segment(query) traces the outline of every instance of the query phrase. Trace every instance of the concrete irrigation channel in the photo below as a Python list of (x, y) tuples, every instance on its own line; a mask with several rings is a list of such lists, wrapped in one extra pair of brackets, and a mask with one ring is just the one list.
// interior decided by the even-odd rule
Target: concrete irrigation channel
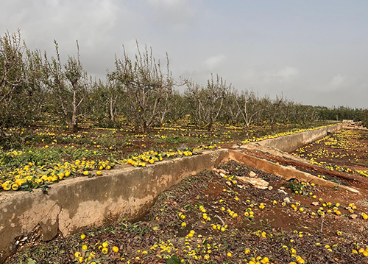
[[(4, 263), (7, 257), (17, 250), (17, 245), (28, 237), (35, 229), (40, 230), (43, 242), (51, 240), (59, 234), (66, 237), (86, 227), (103, 225), (105, 219), (115, 219), (122, 217), (131, 220), (137, 219), (143, 216), (155, 202), (159, 194), (176, 184), (186, 177), (208, 170), (212, 170), (222, 163), (233, 160), (286, 179), (295, 178), (305, 181), (312, 181), (322, 186), (343, 188), (348, 191), (357, 192), (357, 190), (328, 181), (319, 178), (290, 166), (284, 166), (252, 154), (258, 152), (266, 152), (270, 155), (282, 157), (289, 155), (283, 151), (290, 152), (301, 146), (322, 138), (327, 135), (343, 128), (342, 124), (335, 125), (291, 135), (249, 144), (245, 146), (236, 146), (232, 149), (220, 149), (212, 151), (205, 151), (197, 155), (160, 162), (143, 168), (138, 168), (123, 166), (107, 173), (103, 177), (87, 178), (75, 178), (52, 185), (47, 194), (38, 189), (31, 192), (0, 193), (0, 263)], [(298, 158), (294, 158), (298, 162), (306, 162)]]

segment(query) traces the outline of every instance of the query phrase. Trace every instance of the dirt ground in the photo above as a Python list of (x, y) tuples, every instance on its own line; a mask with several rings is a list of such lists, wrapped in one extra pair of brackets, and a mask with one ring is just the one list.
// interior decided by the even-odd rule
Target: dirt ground
[[(117, 222), (106, 223), (103, 227), (83, 230), (79, 233), (64, 239), (60, 237), (48, 243), (41, 243), (36, 231), (30, 239), (19, 245), (19, 251), (6, 263), (368, 263), (368, 189), (358, 181), (349, 181), (329, 175), (319, 175), (348, 185), (359, 190), (361, 194), (355, 194), (337, 187), (333, 189), (294, 180), (287, 181), (277, 176), (231, 161), (210, 172), (206, 172), (189, 177), (159, 196), (155, 204), (144, 218), (132, 223), (122, 219)], [(355, 170), (366, 170), (368, 134), (364, 132), (355, 133), (342, 131), (340, 135), (334, 135), (304, 147), (296, 152), (324, 164), (337, 164), (345, 175), (348, 167), (355, 177), (365, 178)], [(270, 185), (265, 189), (259, 189), (250, 184), (241, 182), (243, 176), (262, 179)], [(326, 155), (317, 157), (315, 153), (328, 152), (332, 159), (328, 159)], [(341, 143), (324, 144), (337, 141)]]
[(334, 169), (340, 171), (350, 172), (354, 173), (361, 170), (366, 171), (368, 166), (368, 130), (342, 130), (329, 135), (324, 138), (313, 143), (298, 149), (293, 153), (309, 160), (313, 159), (314, 162), (325, 167)]

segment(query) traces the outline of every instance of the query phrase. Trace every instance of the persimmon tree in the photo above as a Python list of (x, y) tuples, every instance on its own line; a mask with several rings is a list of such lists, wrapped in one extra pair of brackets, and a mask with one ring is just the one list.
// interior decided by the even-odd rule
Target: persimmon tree
[(100, 80), (93, 82), (91, 89), (89, 93), (89, 101), (88, 105), (89, 113), (95, 118), (97, 118), (98, 124), (104, 127), (115, 127), (119, 125), (118, 122), (117, 117), (122, 111), (122, 98), (124, 98), (125, 94), (121, 86), (114, 79), (110, 80), (108, 76), (107, 81), (103, 82)]
[(188, 101), (189, 101), (192, 120), (199, 126), (203, 126), (209, 131), (213, 131), (213, 126), (218, 119), (222, 111), (225, 98), (231, 88), (231, 85), (227, 85), (225, 81), (217, 74), (215, 80), (211, 73), (211, 79), (208, 80), (206, 86), (202, 86), (194, 82), (190, 81), (187, 82), (187, 88), (185, 92)]
[[(36, 114), (41, 112), (44, 97), (43, 68), (44, 63), (40, 50), (33, 51), (29, 50), (24, 42), (21, 38), (20, 31), (17, 32), (12, 34), (8, 32), (2, 37), (0, 37), (0, 143), (3, 147), (8, 144), (4, 142), (24, 142), (25, 138), (23, 134), (24, 129), (15, 130), (11, 133), (6, 133), (5, 128), (10, 126), (15, 127), (24, 127), (35, 119)], [(19, 133), (12, 133), (15, 131), (19, 131)]]
[(52, 57), (47, 66), (47, 83), (52, 92), (53, 97), (55, 98), (57, 103), (55, 103), (57, 114), (58, 112), (73, 132), (77, 130), (80, 119), (83, 115), (82, 108), (82, 104), (87, 95), (87, 88), (89, 84), (87, 73), (83, 71), (80, 61), (78, 40), (77, 43), (77, 58), (69, 56), (67, 61), (64, 65), (61, 63), (58, 44), (55, 40), (56, 57)]
[(47, 63), (47, 61), (40, 50), (36, 50), (32, 51), (28, 49), (26, 51), (26, 58), (24, 64), (25, 74), (24, 78), (25, 82), (25, 91), (28, 96), (26, 105), (27, 111), (33, 118), (40, 118), (44, 112), (46, 106), (47, 96), (47, 88), (45, 78), (47, 75), (45, 71)]
[(15, 121), (18, 122), (17, 117), (21, 112), (18, 112), (18, 108), (17, 99), (21, 98), (25, 88), (24, 81), (24, 65), (23, 58), (26, 48), (22, 41), (19, 30), (17, 33), (11, 34), (8, 31), (4, 36), (0, 38), (0, 118), (0, 122), (2, 127), (6, 125), (11, 124)]
[(171, 122), (175, 122), (179, 120), (186, 117), (186, 116), (190, 111), (190, 106), (185, 96), (181, 94), (177, 91), (174, 91), (172, 96), (171, 97), (170, 101), (172, 105), (172, 107), (167, 116), (169, 120), (167, 121)]
[(239, 120), (241, 113), (238, 106), (239, 95), (237, 90), (233, 88), (234, 89), (230, 89), (227, 93), (226, 98), (224, 105), (224, 110), (223, 119), (225, 123), (235, 125), (239, 122)]
[(247, 127), (249, 127), (253, 122), (257, 122), (262, 118), (263, 110), (264, 112), (264, 107), (262, 106), (260, 98), (252, 91), (246, 90), (245, 90), (240, 93), (238, 100), (235, 101), (240, 112), (242, 119)]
[(160, 61), (155, 59), (153, 56), (152, 48), (145, 47), (144, 51), (141, 51), (137, 41), (137, 53), (134, 60), (129, 57), (124, 47), (124, 54), (122, 59), (116, 59), (115, 63), (116, 67), (115, 71), (110, 76), (110, 80), (115, 80), (117, 85), (121, 85), (124, 93), (123, 102), (124, 108), (124, 113), (127, 118), (137, 129), (144, 133), (153, 126), (155, 122), (164, 122), (171, 105), (169, 101), (173, 92), (173, 82), (172, 75), (169, 68), (169, 59), (166, 53), (166, 73), (162, 72)]
[(362, 112), (362, 121), (363, 127), (364, 125), (367, 129), (368, 127), (368, 110), (364, 110), (360, 112)]

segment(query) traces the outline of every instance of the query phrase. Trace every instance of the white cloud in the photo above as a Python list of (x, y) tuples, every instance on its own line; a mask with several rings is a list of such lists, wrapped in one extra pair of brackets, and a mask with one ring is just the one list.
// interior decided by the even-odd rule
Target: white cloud
[(203, 63), (203, 66), (205, 70), (207, 70), (211, 71), (219, 68), (220, 65), (225, 61), (226, 57), (225, 55), (221, 54), (207, 58)]
[(249, 69), (244, 72), (241, 78), (248, 83), (254, 85), (258, 84), (263, 85), (261, 84), (289, 83), (295, 79), (300, 73), (298, 69), (294, 67), (288, 66), (281, 68), (272, 68), (265, 66), (256, 66)]
[[(114, 53), (122, 54), (122, 44), (133, 38), (140, 38), (136, 34), (137, 29), (144, 21), (141, 14), (137, 14), (127, 2), (122, 0), (33, 0), (27, 1), (15, 0), (7, 2), (0, 10), (0, 31), (4, 32), (7, 30), (14, 33), (17, 28), (20, 28), (22, 37), (26, 41), (27, 45), (30, 49), (39, 49), (47, 51), (48, 58), (55, 55), (54, 39), (58, 42), (60, 50), (61, 62), (65, 62), (68, 55), (72, 56), (76, 56), (77, 51), (76, 40), (79, 41), (81, 61), (84, 68), (88, 73), (99, 78), (104, 78), (107, 68), (112, 71), (114, 67)], [(8, 18), (4, 18), (5, 14)]]
[[(64, 63), (68, 55), (76, 56), (76, 40), (79, 40), (81, 61), (85, 70), (90, 74), (99, 78), (105, 78), (106, 69), (114, 70), (115, 53), (121, 59), (124, 44), (130, 56), (136, 53), (135, 39), (139, 40), (140, 46), (152, 46), (154, 57), (164, 63), (166, 50), (169, 54), (170, 64), (173, 75), (187, 77), (204, 84), (212, 73), (218, 73), (238, 89), (252, 88), (261, 94), (281, 94), (299, 101), (304, 101), (309, 98), (308, 104), (317, 99), (319, 104), (337, 104), (338, 100), (350, 105), (366, 107), (368, 77), (366, 71), (368, 64), (367, 36), (361, 33), (361, 27), (367, 19), (363, 11), (368, 4), (366, 0), (352, 7), (356, 12), (346, 13), (346, 19), (353, 22), (343, 27), (337, 26), (341, 21), (337, 20), (333, 23), (324, 23), (327, 16), (323, 16), (323, 21), (315, 21), (313, 16), (308, 16), (314, 12), (305, 12), (299, 8), (301, 19), (290, 24), (274, 17), (281, 17), (287, 13), (289, 5), (265, 13), (261, 1), (217, 1), (191, 0), (145, 0), (141, 1), (123, 0), (0, 0), (0, 32), (2, 36), (8, 29), (11, 34), (20, 28), (22, 36), (30, 49), (46, 50), (49, 57), (55, 55), (53, 40), (58, 40), (61, 58)], [(351, 97), (342, 96), (343, 91), (348, 91)], [(312, 19), (316, 23), (304, 23)], [(316, 5), (311, 3), (309, 11)], [(325, 3), (326, 8), (332, 7)], [(326, 37), (326, 31), (331, 33)]]
[(147, 0), (148, 5), (153, 9), (152, 15), (154, 16), (155, 22), (165, 27), (169, 27), (176, 30), (185, 30), (193, 23), (195, 16), (195, 10), (189, 5), (187, 0)]
[(293, 67), (286, 67), (284, 68), (279, 70), (274, 73), (273, 76), (281, 79), (282, 80), (289, 80), (294, 77), (298, 75), (299, 75), (299, 70)]
[(155, 6), (156, 7), (169, 7), (171, 8), (176, 6), (180, 6), (184, 4), (185, 4), (186, 1), (184, 0), (147, 0), (147, 2), (151, 5)]
[[(115, 0), (105, 0), (101, 1), (95, 0), (84, 0), (76, 1), (68, 0), (60, 1), (54, 0), (26, 1), (15, 0), (8, 4), (4, 8), (10, 15), (13, 11), (17, 16), (8, 20), (10, 22), (5, 24), (0, 24), (0, 31), (9, 30), (13, 32), (19, 27), (23, 37), (31, 48), (43, 48), (47, 50), (51, 50), (53, 46), (53, 40), (56, 39), (60, 45), (61, 52), (67, 50), (69, 54), (76, 49), (75, 40), (79, 40), (81, 47), (85, 51), (94, 49), (110, 39), (119, 14), (123, 15), (127, 14), (122, 3), (118, 6)], [(0, 10), (0, 17), (2, 13)]]
[(347, 78), (346, 77), (339, 74), (333, 77), (329, 83), (329, 86), (333, 87), (337, 87), (336, 88), (342, 85), (343, 85)]
[[(180, 75), (184, 78), (192, 80), (200, 84), (206, 84), (207, 80), (211, 77), (211, 73), (214, 74), (218, 74), (225, 79), (226, 79), (226, 73), (224, 77), (224, 69), (227, 67), (222, 67), (225, 62), (227, 58), (224, 54), (220, 54), (213, 56), (209, 57), (200, 63), (199, 62), (198, 67), (193, 67), (189, 69), (187, 68), (183, 70), (182, 71)], [(226, 80), (230, 83), (232, 81), (230, 80)]]

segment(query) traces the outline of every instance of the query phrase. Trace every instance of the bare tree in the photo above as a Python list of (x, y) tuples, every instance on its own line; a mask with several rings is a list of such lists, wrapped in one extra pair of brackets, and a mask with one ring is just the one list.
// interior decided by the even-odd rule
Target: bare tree
[(16, 105), (14, 105), (14, 99), (17, 93), (19, 94), (24, 88), (24, 71), (23, 54), (27, 48), (23, 45), (19, 30), (17, 33), (11, 34), (7, 32), (4, 37), (0, 37), (0, 89), (1, 123), (3, 124), (7, 122), (12, 114), (14, 110), (17, 110)]
[(87, 90), (88, 82), (87, 74), (83, 70), (80, 62), (79, 49), (79, 45), (77, 40), (77, 58), (69, 56), (66, 64), (62, 66), (60, 58), (58, 43), (55, 40), (56, 58), (52, 56), (51, 62), (48, 63), (48, 84), (57, 100), (59, 106), (58, 108), (60, 113), (70, 128), (75, 132), (78, 128), (78, 123), (83, 114), (81, 111), (81, 105), (85, 99)]
[(34, 116), (38, 115), (38, 116), (42, 115), (45, 105), (47, 89), (45, 79), (46, 75), (45, 73), (45, 69), (47, 66), (47, 62), (44, 58), (40, 50), (32, 51), (28, 49), (26, 51), (26, 59), (24, 63), (24, 67), (25, 73), (24, 80), (26, 84), (25, 89), (28, 96), (27, 112), (33, 114)]
[(253, 91), (245, 90), (240, 94), (239, 98), (236, 102), (239, 110), (240, 110), (241, 115), (247, 127), (249, 127), (252, 122), (256, 119), (256, 120), (260, 119), (262, 114), (264, 110), (260, 102), (261, 100), (257, 97)]
[(235, 125), (239, 120), (240, 115), (241, 117), (241, 110), (239, 107), (239, 96), (238, 92), (234, 89), (229, 89), (227, 92), (225, 104), (224, 106), (225, 110), (225, 118), (227, 123)]
[(208, 129), (208, 131), (212, 131), (214, 123), (217, 121), (222, 110), (225, 97), (228, 92), (231, 88), (231, 85), (227, 85), (225, 81), (218, 75), (216, 77), (216, 82), (211, 73), (211, 79), (207, 81), (207, 86), (203, 87), (196, 83), (188, 82), (187, 85), (186, 95), (191, 105), (191, 117), (196, 124), (200, 126), (202, 125)]
[(152, 53), (152, 48), (148, 49), (146, 45), (144, 52), (141, 52), (137, 41), (137, 52), (134, 62), (130, 59), (124, 48), (124, 56), (122, 60), (116, 58), (116, 71), (110, 76), (123, 86), (125, 98), (124, 98), (124, 112), (126, 117), (139, 129), (144, 133), (156, 122), (163, 122), (171, 106), (169, 101), (173, 91), (173, 82), (172, 75), (169, 69), (169, 59), (166, 53), (166, 74), (162, 73), (160, 61), (156, 61)]
[(43, 79), (43, 68), (44, 64), (40, 50), (32, 51), (27, 48), (25, 43), (21, 38), (19, 31), (13, 34), (6, 33), (4, 37), (0, 37), (0, 125), (21, 125), (29, 119), (31, 119), (34, 113), (40, 109), (43, 99), (42, 95), (45, 89)]
[(284, 100), (283, 96), (279, 97), (280, 96), (276, 96), (275, 100), (271, 101), (271, 105), (270, 103), (267, 113), (268, 111), (268, 116), (271, 126), (273, 127), (277, 121), (279, 121), (278, 117), (280, 116), (282, 106), (284, 102)]
[(181, 95), (178, 91), (173, 91), (173, 93), (170, 99), (170, 104), (172, 104), (170, 110), (167, 114), (168, 121), (176, 121), (185, 117), (190, 111), (190, 106), (188, 102), (188, 100), (186, 100), (185, 96)]
[(43, 72), (43, 62), (40, 50), (32, 51), (27, 48), (25, 43), (21, 38), (20, 31), (12, 34), (8, 32), (2, 37), (0, 37), (0, 144), (4, 147), (14, 147), (13, 143), (17, 144), (24, 142), (24, 136), (21, 136), (21, 132), (17, 133), (7, 133), (5, 130), (6, 127), (13, 126), (20, 127), (30, 123), (35, 117), (35, 113), (40, 113), (42, 108), (41, 106), (43, 101), (44, 87), (42, 80)]
[(118, 111), (117, 107), (119, 99), (121, 96), (121, 90), (122, 90), (119, 84), (117, 84), (112, 80), (113, 81), (108, 81), (106, 85), (106, 90), (108, 94), (108, 106), (109, 117), (111, 122), (115, 122), (116, 121), (116, 117), (118, 113)]
[(122, 108), (121, 102), (125, 95), (125, 93), (121, 85), (114, 79), (108, 73), (108, 77), (106, 82), (102, 82), (101, 80), (95, 81), (92, 86), (90, 98), (90, 102), (89, 106), (90, 108), (90, 112), (97, 117), (100, 122), (104, 120), (108, 119), (108, 123), (112, 125), (116, 125), (117, 117)]

